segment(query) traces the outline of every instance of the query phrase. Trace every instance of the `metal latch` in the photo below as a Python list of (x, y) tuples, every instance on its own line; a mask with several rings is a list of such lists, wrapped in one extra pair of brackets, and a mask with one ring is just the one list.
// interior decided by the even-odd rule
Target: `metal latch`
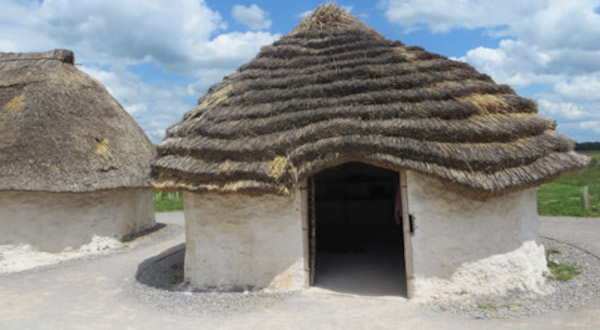
[(409, 214), (409, 221), (410, 233), (413, 234), (415, 233), (416, 228), (415, 221), (415, 217), (411, 214)]

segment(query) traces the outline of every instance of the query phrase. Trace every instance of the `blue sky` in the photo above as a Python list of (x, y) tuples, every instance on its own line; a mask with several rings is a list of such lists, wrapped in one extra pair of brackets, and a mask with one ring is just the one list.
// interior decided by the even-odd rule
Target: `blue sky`
[[(0, 0), (0, 51), (21, 52), (65, 48), (74, 50), (78, 67), (100, 81), (138, 122), (154, 142), (161, 141), (166, 128), (180, 120), (183, 113), (194, 106), (197, 100), (211, 85), (249, 60), (265, 45), (290, 32), (302, 17), (318, 6), (322, 1), (297, 1), (181, 0), (175, 1), (143, 0), (60, 0), (28, 1)], [(347, 1), (338, 0), (338, 4), (387, 37), (462, 61), (466, 61), (498, 82), (511, 85), (519, 94), (538, 101), (540, 113), (558, 120), (558, 131), (581, 142), (600, 140), (600, 0), (437, 0), (434, 7), (431, 1), (413, 0)]]

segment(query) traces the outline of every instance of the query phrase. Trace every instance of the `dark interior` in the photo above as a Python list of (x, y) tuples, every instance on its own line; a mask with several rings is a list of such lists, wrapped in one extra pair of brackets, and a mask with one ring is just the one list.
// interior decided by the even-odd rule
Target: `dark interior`
[(402, 225), (396, 223), (394, 216), (394, 203), (399, 181), (398, 173), (384, 169), (360, 163), (349, 163), (325, 170), (314, 176), (315, 187), (316, 249), (315, 286), (336, 291), (368, 295), (406, 295)]

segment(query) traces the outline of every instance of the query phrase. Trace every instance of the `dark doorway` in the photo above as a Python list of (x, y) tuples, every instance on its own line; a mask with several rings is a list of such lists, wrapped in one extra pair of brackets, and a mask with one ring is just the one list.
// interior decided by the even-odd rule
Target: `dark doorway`
[(314, 257), (314, 285), (323, 289), (354, 294), (377, 296), (406, 296), (406, 279), (404, 261), (404, 249), (402, 224), (397, 222), (394, 215), (394, 206), (399, 183), (399, 176), (397, 172), (360, 163), (348, 163), (319, 172), (313, 177), (314, 193), (314, 220), (315, 234), (312, 239)]

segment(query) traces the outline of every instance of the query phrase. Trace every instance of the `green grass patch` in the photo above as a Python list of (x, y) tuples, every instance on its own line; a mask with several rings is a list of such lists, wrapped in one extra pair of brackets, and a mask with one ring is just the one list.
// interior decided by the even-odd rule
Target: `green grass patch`
[(155, 191), (153, 196), (154, 208), (155, 212), (162, 212), (183, 211), (183, 198), (181, 192), (161, 192)]
[(547, 249), (546, 252), (547, 265), (549, 270), (551, 274), (550, 278), (560, 281), (567, 281), (571, 280), (581, 273), (581, 269), (575, 266), (561, 264), (551, 260), (550, 256), (556, 254), (560, 254), (560, 251), (553, 249)]
[(552, 261), (548, 261), (548, 268), (550, 269), (553, 279), (560, 281), (568, 281), (573, 279), (577, 275), (581, 274), (581, 269), (575, 266), (569, 265), (565, 265), (557, 263)]
[[(591, 164), (586, 168), (576, 173), (565, 174), (555, 181), (541, 186), (538, 190), (538, 211), (540, 215), (549, 216), (569, 216), (592, 217), (600, 217), (600, 151), (584, 153), (592, 158)], [(590, 210), (583, 209), (581, 203), (581, 189), (588, 185), (590, 197)]]

